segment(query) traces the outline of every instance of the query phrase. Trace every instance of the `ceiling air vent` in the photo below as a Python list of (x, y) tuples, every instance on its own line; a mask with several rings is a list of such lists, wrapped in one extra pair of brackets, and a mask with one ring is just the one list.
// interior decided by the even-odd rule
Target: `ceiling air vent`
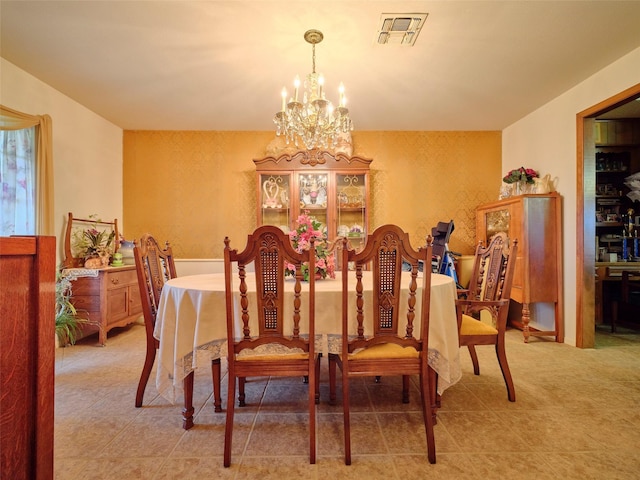
[(428, 13), (411, 13), (407, 14), (382, 14), (380, 18), (380, 24), (376, 38), (376, 43), (383, 45), (390, 45), (413, 46), (424, 23), (427, 17)]

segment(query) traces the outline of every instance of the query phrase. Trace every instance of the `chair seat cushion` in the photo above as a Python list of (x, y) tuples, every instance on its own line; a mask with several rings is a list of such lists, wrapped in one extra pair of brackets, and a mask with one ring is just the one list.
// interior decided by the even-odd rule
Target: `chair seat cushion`
[(350, 355), (349, 359), (364, 359), (387, 358), (417, 358), (419, 355), (417, 350), (412, 347), (405, 347), (392, 343), (384, 343), (365, 348)]
[(481, 321), (477, 320), (470, 316), (463, 314), (460, 332), (460, 335), (496, 335), (498, 332), (496, 328)]
[(281, 361), (286, 358), (288, 360), (304, 360), (309, 358), (309, 355), (306, 353), (292, 353), (288, 354), (282, 354), (262, 355), (258, 354), (252, 355), (247, 355), (237, 356), (235, 361), (245, 361), (249, 360), (254, 361), (258, 360), (261, 361)]
[(290, 360), (297, 360), (308, 359), (308, 354), (299, 348), (289, 348), (281, 344), (275, 343), (267, 343), (254, 348), (243, 349), (236, 357), (236, 361), (250, 360), (269, 361), (280, 360), (285, 357)]

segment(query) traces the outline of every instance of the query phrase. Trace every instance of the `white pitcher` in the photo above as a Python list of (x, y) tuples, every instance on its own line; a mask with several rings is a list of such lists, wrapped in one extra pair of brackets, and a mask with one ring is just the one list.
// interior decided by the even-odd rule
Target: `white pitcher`
[(534, 179), (535, 185), (535, 193), (540, 194), (546, 194), (552, 192), (556, 190), (558, 181), (558, 176), (551, 180), (550, 174), (548, 174), (543, 177)]

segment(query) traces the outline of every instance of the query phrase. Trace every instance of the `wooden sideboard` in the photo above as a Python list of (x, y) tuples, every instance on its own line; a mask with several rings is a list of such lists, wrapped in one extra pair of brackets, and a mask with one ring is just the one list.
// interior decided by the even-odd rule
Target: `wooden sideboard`
[[(564, 342), (563, 312), (561, 195), (556, 192), (547, 194), (520, 195), (479, 206), (476, 211), (476, 230), (477, 240), (486, 243), (496, 232), (505, 231), (509, 238), (518, 240), (518, 251), (511, 295), (512, 299), (522, 304), (522, 313), (521, 320), (511, 319), (511, 324), (522, 329), (525, 342), (528, 342), (529, 336), (554, 336), (557, 342)], [(550, 303), (554, 304), (554, 330), (540, 330), (530, 326), (530, 304), (535, 302)]]
[(51, 236), (33, 236), (29, 237), (0, 237), (0, 478), (15, 480), (53, 480), (55, 343), (55, 309), (56, 239)]
[[(120, 267), (108, 267), (97, 270), (96, 276), (79, 276), (72, 281), (72, 302), (78, 311), (78, 317), (87, 318), (91, 323), (82, 326), (83, 336), (99, 332), (99, 344), (105, 346), (107, 334), (112, 328), (125, 326), (137, 320), (143, 314), (136, 270), (135, 265), (125, 265)], [(73, 268), (68, 271), (73, 276)]]

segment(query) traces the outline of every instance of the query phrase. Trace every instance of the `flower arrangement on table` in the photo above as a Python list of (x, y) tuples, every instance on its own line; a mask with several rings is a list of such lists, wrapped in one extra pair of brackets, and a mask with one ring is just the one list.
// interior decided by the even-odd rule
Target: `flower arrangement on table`
[[(328, 247), (325, 235), (320, 229), (322, 224), (305, 212), (296, 219), (296, 228), (289, 232), (290, 239), (295, 250), (300, 253), (309, 249), (311, 239), (315, 239), (315, 272), (316, 278), (335, 278), (335, 263), (333, 257), (328, 254)], [(295, 276), (295, 266), (288, 263), (285, 267), (285, 276)], [(309, 281), (309, 269), (307, 263), (303, 267), (303, 277), (305, 281)]]
[(115, 231), (111, 229), (107, 228), (100, 229), (97, 223), (101, 221), (93, 214), (88, 217), (96, 222), (90, 225), (89, 228), (74, 230), (72, 238), (72, 247), (77, 257), (85, 258), (98, 257), (108, 257), (114, 253), (115, 249), (114, 239), (115, 235)]
[(539, 178), (539, 173), (535, 170), (527, 168), (521, 167), (520, 168), (511, 170), (503, 178), (503, 182), (509, 184), (518, 183), (522, 183), (535, 184), (535, 178)]

